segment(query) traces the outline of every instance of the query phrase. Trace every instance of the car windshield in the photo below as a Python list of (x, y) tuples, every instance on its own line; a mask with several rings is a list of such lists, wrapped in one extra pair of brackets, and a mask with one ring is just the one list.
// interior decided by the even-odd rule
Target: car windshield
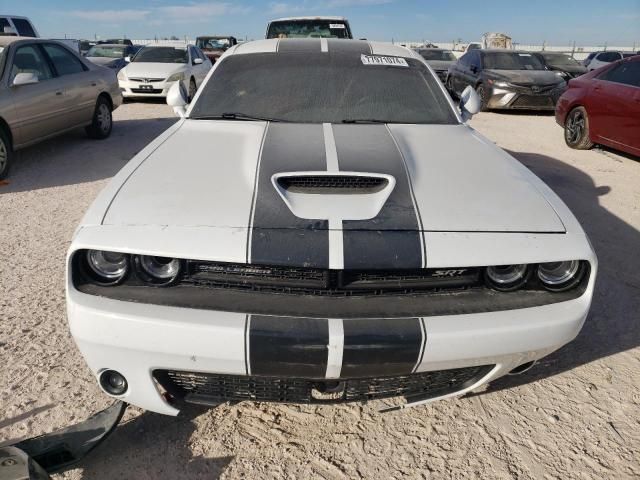
[(419, 50), (418, 52), (425, 60), (430, 61), (455, 61), (456, 58), (451, 51), (445, 50)]
[(539, 59), (529, 53), (507, 52), (493, 52), (489, 53), (485, 53), (483, 60), (485, 69), (500, 70), (545, 70), (544, 66)]
[(124, 47), (109, 47), (98, 45), (91, 47), (87, 53), (86, 57), (99, 57), (116, 58), (120, 58), (124, 56)]
[(203, 49), (212, 49), (225, 50), (229, 48), (230, 44), (229, 39), (223, 38), (225, 39), (207, 38), (198, 38), (196, 42), (196, 47)]
[(284, 21), (272, 22), (267, 33), (267, 38), (351, 38), (351, 35), (346, 24), (342, 21), (316, 20), (297, 20), (293, 21)]
[(190, 113), (191, 118), (249, 117), (303, 123), (364, 123), (457, 124), (457, 118), (437, 80), (422, 62), (411, 58), (371, 56), (336, 52), (331, 54), (284, 53), (237, 54), (224, 60), (204, 86)]
[(187, 63), (188, 57), (186, 48), (162, 47), (143, 47), (132, 60), (133, 62), (150, 63), (177, 63), (182, 64)]
[(547, 64), (554, 66), (560, 67), (571, 66), (579, 66), (580, 64), (578, 61), (566, 54), (546, 53), (541, 55), (545, 60)]

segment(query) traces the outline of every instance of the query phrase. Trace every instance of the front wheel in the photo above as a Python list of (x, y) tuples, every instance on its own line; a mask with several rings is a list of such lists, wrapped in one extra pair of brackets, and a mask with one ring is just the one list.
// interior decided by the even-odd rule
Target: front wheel
[(485, 87), (481, 84), (476, 87), (476, 92), (481, 102), (480, 107), (480, 111), (482, 112), (487, 110), (488, 100), (487, 93)]
[(8, 136), (3, 129), (0, 128), (0, 180), (5, 179), (8, 175), (11, 164), (13, 154), (10, 143), (8, 139)]
[(589, 122), (587, 113), (585, 107), (575, 107), (568, 115), (565, 122), (564, 136), (566, 144), (571, 148), (581, 150), (585, 150), (590, 149), (593, 145), (589, 135)]
[(188, 94), (189, 98), (189, 102), (191, 102), (195, 96), (197, 89), (195, 80), (192, 78), (191, 78), (189, 86)]
[(88, 126), (84, 129), (89, 137), (95, 139), (105, 139), (110, 136), (112, 128), (112, 114), (111, 107), (107, 99), (101, 96), (97, 100), (91, 125)]

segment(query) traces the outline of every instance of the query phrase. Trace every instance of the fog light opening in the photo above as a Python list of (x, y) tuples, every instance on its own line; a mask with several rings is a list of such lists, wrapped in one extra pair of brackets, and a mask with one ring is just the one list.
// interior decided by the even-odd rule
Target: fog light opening
[(519, 375), (524, 373), (531, 369), (537, 362), (534, 360), (535, 361), (530, 361), (522, 364), (513, 369), (509, 372), (509, 375)]
[(111, 395), (116, 396), (120, 396), (127, 392), (128, 388), (128, 383), (126, 379), (123, 375), (118, 372), (114, 370), (106, 370), (101, 373), (99, 378), (100, 384), (104, 391)]

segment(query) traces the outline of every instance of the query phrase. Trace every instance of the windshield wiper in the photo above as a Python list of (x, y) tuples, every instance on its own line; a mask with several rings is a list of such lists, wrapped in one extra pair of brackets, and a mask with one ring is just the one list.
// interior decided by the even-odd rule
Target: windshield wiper
[(384, 120), (376, 119), (343, 119), (340, 123), (347, 124), (376, 124), (395, 123), (393, 122), (389, 122)]
[(246, 114), (238, 112), (226, 112), (219, 115), (215, 115), (191, 117), (191, 119), (201, 120), (227, 120), (250, 121), (255, 121), (278, 122), (287, 122), (287, 120), (251, 115)]
[(343, 119), (340, 123), (347, 124), (401, 124), (414, 123), (416, 122), (396, 121), (392, 120), (370, 119)]

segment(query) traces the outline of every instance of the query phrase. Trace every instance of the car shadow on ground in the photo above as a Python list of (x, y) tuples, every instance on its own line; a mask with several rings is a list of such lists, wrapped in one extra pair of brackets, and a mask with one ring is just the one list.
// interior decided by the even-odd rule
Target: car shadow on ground
[[(220, 478), (234, 457), (228, 456), (210, 458), (194, 455), (191, 448), (191, 436), (196, 429), (194, 419), (209, 409), (189, 406), (182, 410), (178, 418), (149, 412), (145, 412), (131, 420), (120, 424), (109, 438), (98, 448), (87, 456), (77, 467), (82, 468), (82, 478), (99, 480), (122, 479), (132, 478), (132, 472), (145, 472), (144, 477), (136, 476), (137, 479), (155, 479), (214, 480)], [(164, 439), (156, 443), (153, 438)], [(160, 450), (157, 445), (163, 446)]]
[(104, 140), (93, 140), (86, 137), (83, 129), (78, 129), (52, 139), (16, 152), (11, 170), (5, 184), (0, 185), (0, 194), (35, 190), (45, 188), (91, 182), (112, 177), (136, 154), (162, 132), (178, 120), (174, 117), (151, 119), (115, 120), (111, 136)]
[(599, 260), (599, 268), (595, 291), (589, 315), (582, 330), (575, 340), (542, 360), (532, 369), (522, 375), (503, 377), (493, 382), (483, 394), (525, 384), (556, 375), (582, 365), (640, 346), (640, 329), (638, 325), (638, 313), (640, 309), (640, 256), (638, 252), (640, 244), (640, 232), (636, 229), (601, 206), (599, 199), (612, 191), (608, 185), (595, 185), (593, 179), (582, 171), (551, 157), (534, 153), (514, 152), (510, 153), (538, 176), (557, 193), (575, 214), (589, 237)]

